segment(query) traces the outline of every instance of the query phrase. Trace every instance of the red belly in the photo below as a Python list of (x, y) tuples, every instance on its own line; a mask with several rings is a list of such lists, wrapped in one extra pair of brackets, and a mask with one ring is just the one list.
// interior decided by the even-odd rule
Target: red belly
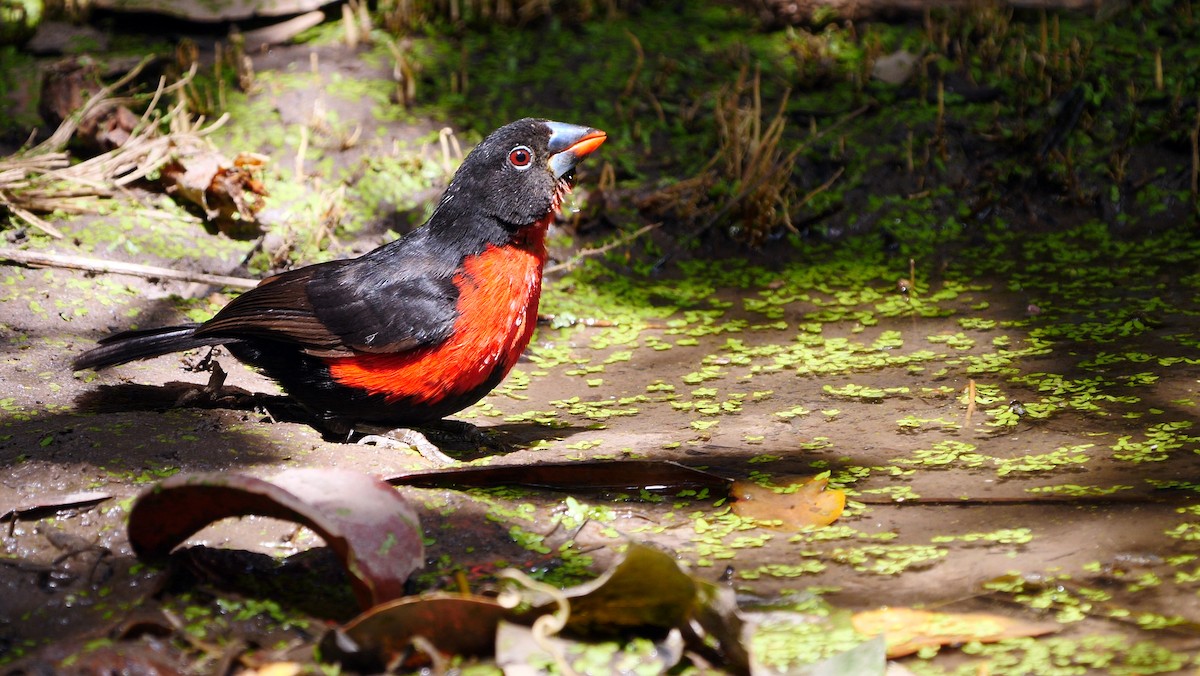
[(526, 245), (490, 246), (481, 254), (467, 258), (454, 281), (460, 292), (457, 307), (458, 315), (451, 338), (437, 345), (396, 354), (362, 354), (328, 361), (331, 376), (340, 384), (385, 397), (389, 401), (407, 400), (411, 403), (430, 403), (471, 392), (484, 385), (499, 369), (502, 377), (514, 366), (531, 339), (537, 317), (545, 252), (541, 236)]

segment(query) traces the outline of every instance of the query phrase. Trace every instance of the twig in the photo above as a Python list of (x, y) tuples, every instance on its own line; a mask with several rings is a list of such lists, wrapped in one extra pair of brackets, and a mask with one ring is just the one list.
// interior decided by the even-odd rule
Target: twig
[(865, 113), (871, 109), (871, 104), (865, 104), (843, 116), (828, 126), (822, 129), (817, 133), (810, 136), (799, 145), (800, 150), (809, 147), (816, 141)]
[(975, 379), (969, 379), (966, 387), (967, 405), (965, 420), (965, 426), (969, 427), (974, 413), (976, 409), (977, 397), (977, 387)]
[(0, 191), (0, 204), (9, 210), (12, 214), (39, 230), (56, 239), (62, 239), (64, 236), (62, 232), (48, 222), (29, 211), (20, 207), (10, 201), (3, 191)]
[[(832, 176), (819, 186), (808, 193), (797, 203), (796, 208), (802, 207), (810, 201), (817, 195), (827, 190), (843, 175), (845, 168), (840, 166), (837, 171)], [(798, 229), (789, 221), (787, 224), (789, 229), (795, 233), (799, 233)]]
[(186, 271), (160, 267), (47, 252), (38, 252), (0, 247), (0, 259), (34, 267), (51, 267), (80, 270), (99, 273), (123, 274), (150, 279), (165, 279), (206, 284), (241, 289), (249, 289), (258, 285), (259, 281), (254, 279)]
[(1172, 495), (1137, 493), (1116, 493), (1105, 495), (1074, 495), (1038, 494), (1003, 496), (971, 497), (936, 496), (896, 499), (888, 496), (856, 495), (848, 499), (865, 504), (877, 506), (911, 507), (952, 506), (962, 507), (1004, 505), (1100, 505), (1130, 505), (1191, 503), (1179, 493)]
[(1197, 98), (1197, 111), (1196, 122), (1191, 132), (1192, 154), (1192, 167), (1190, 189), (1191, 195), (1194, 201), (1195, 201), (1200, 193), (1200, 97)]
[(603, 254), (617, 247), (621, 246), (662, 225), (662, 222), (646, 225), (633, 232), (597, 248), (585, 249), (578, 252), (568, 260), (545, 268), (544, 273), (552, 273), (571, 269), (585, 258)]
[(634, 33), (628, 30), (624, 31), (630, 40), (635, 51), (636, 60), (633, 68), (628, 78), (625, 86), (618, 100), (623, 100), (631, 95), (637, 83), (637, 81), (644, 67), (645, 59), (645, 54), (640, 41)]

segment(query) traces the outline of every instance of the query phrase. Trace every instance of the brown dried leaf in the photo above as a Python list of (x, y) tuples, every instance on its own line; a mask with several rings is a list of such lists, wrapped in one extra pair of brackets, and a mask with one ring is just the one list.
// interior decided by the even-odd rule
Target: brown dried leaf
[(992, 643), (1012, 638), (1033, 637), (1059, 631), (1059, 625), (1051, 622), (1033, 622), (987, 613), (942, 613), (901, 607), (897, 608), (884, 608), (856, 613), (851, 620), (854, 627), (861, 634), (872, 636), (883, 634), (887, 642), (887, 657), (896, 658), (916, 653), (922, 648), (957, 644), (973, 641)]
[(393, 600), (371, 608), (341, 627), (330, 632), (322, 639), (320, 648), (322, 660), (335, 660), (347, 667), (367, 672), (380, 672), (407, 653), (415, 636), (421, 636), (443, 653), (450, 655), (484, 656), (492, 653), (498, 624), (503, 620), (514, 620), (519, 615), (514, 611), (501, 607), (495, 600), (481, 597), (442, 593)]
[(373, 477), (349, 471), (326, 468), (288, 470), (268, 480), (234, 473), (214, 473), (172, 477), (140, 495), (131, 510), (128, 527), (129, 541), (140, 558), (162, 558), (205, 525), (225, 518), (252, 515), (273, 517), (304, 524), (320, 535), (341, 560), (349, 574), (359, 603), (364, 607), (403, 596), (406, 578), (424, 563), (422, 536), (416, 512), (394, 488)]
[(162, 182), (166, 192), (202, 208), (208, 220), (220, 222), (237, 221), (252, 222), (265, 203), (261, 200), (269, 193), (257, 176), (267, 162), (263, 156), (252, 153), (241, 153), (232, 161), (214, 150), (197, 149), (191, 152), (177, 156), (175, 160), (165, 165), (161, 170)]
[(533, 465), (502, 465), (471, 467), (459, 467), (394, 475), (384, 479), (392, 484), (434, 488), (466, 487), (523, 486), (569, 491), (588, 490), (601, 491), (645, 489), (654, 490), (673, 490), (683, 488), (707, 488), (723, 490), (730, 484), (729, 480), (713, 474), (668, 461), (646, 461), (637, 461), (541, 463)]
[(6, 508), (0, 509), (0, 522), (11, 519), (36, 517), (45, 514), (70, 509), (89, 507), (112, 498), (112, 494), (100, 491), (84, 491), (58, 495), (36, 496), (19, 504)]

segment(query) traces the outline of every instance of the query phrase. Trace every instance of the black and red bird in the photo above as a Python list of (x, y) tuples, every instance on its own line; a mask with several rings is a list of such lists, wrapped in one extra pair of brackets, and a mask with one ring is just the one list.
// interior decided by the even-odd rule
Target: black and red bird
[(529, 343), (538, 317), (547, 230), (572, 182), (575, 165), (607, 140), (604, 131), (539, 119), (522, 119), (495, 130), (465, 158), (427, 223), (403, 237), (359, 257), (316, 264), (274, 275), (229, 303), (206, 323), (115, 333), (75, 359), (74, 369), (96, 369), (197, 347), (223, 345), (238, 359), (260, 369), (315, 416), (342, 429), (357, 423), (395, 426), (418, 425), (442, 419), (477, 402), (505, 377)]

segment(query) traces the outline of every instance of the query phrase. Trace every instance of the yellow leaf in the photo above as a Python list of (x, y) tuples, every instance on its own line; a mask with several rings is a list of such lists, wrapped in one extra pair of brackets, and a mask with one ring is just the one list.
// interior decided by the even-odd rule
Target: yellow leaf
[(751, 482), (735, 481), (731, 488), (731, 494), (736, 500), (732, 506), (732, 511), (739, 516), (756, 520), (778, 522), (780, 528), (797, 529), (811, 525), (826, 526), (835, 521), (844, 510), (846, 498), (844, 491), (833, 489), (826, 490), (829, 479), (805, 477), (782, 489), (767, 488)]
[(1049, 622), (1030, 622), (1008, 617), (986, 613), (946, 613), (925, 611), (908, 608), (883, 608), (856, 613), (852, 618), (852, 624), (859, 633), (870, 636), (885, 634), (888, 658), (896, 658), (915, 653), (922, 648), (959, 644), (973, 641), (992, 643), (1011, 638), (1038, 636), (1060, 630), (1059, 625)]
[(247, 671), (242, 673), (247, 675), (258, 676), (296, 676), (303, 671), (301, 664), (290, 662), (276, 662), (263, 665), (256, 670)]

